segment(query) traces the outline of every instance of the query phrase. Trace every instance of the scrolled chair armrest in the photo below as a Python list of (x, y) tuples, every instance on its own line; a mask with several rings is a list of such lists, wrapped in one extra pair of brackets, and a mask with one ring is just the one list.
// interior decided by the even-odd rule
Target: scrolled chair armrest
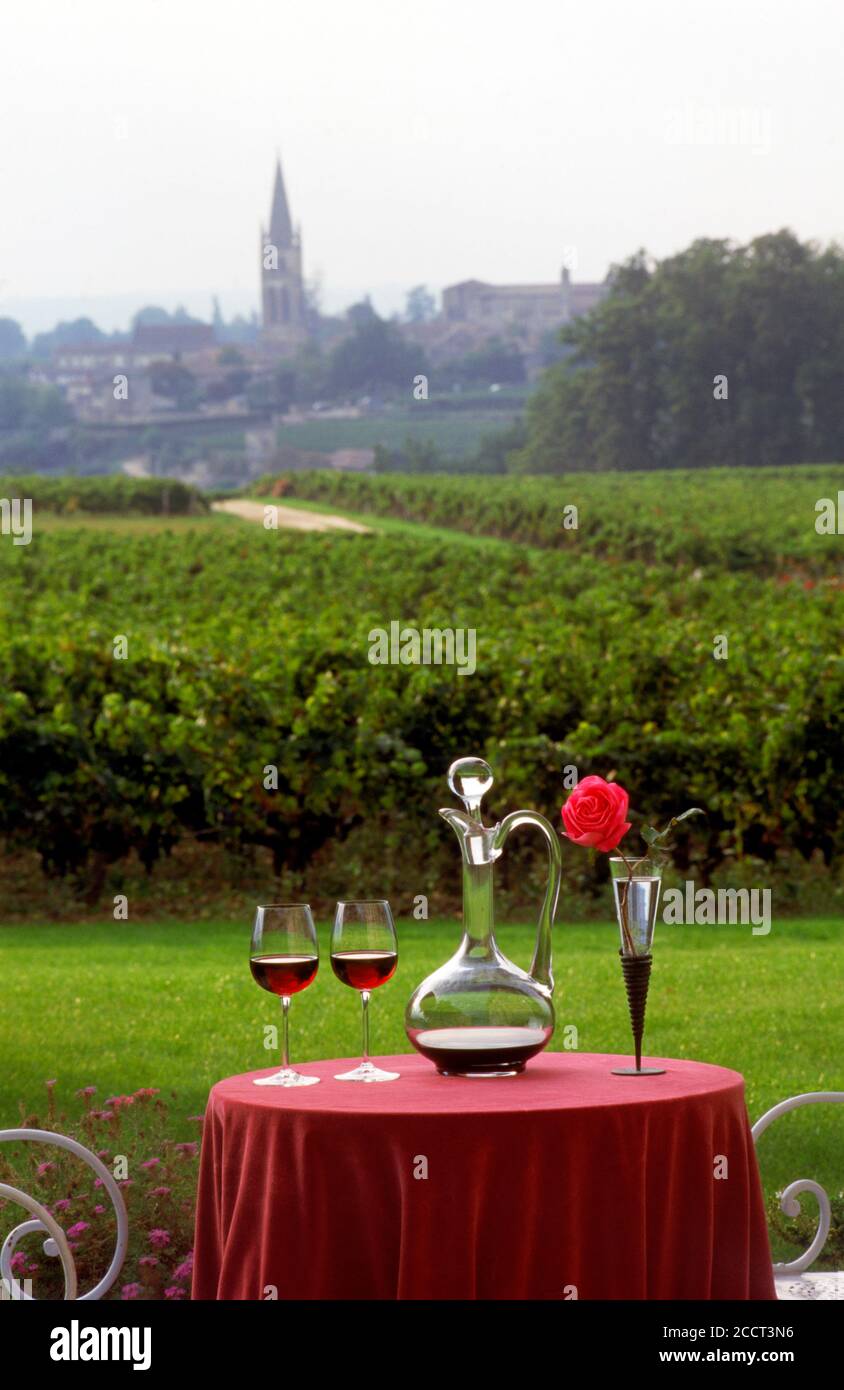
[[(0, 1250), (0, 1276), (6, 1296), (16, 1300), (35, 1301), (14, 1276), (12, 1262), (17, 1246), (26, 1235), (40, 1231), (48, 1235), (43, 1247), (45, 1255), (60, 1258), (64, 1275), (66, 1300), (77, 1300), (78, 1283), (74, 1259), (63, 1229), (45, 1206), (15, 1186), (0, 1182), (0, 1196), (18, 1204), (30, 1212), (33, 1219), (20, 1223), (7, 1235)], [(128, 1241), (128, 1216), (123, 1195), (112, 1173), (93, 1152), (74, 1140), (50, 1131), (26, 1128), (0, 1130), (0, 1142), (37, 1142), (62, 1148), (79, 1158), (91, 1168), (102, 1182), (112, 1202), (117, 1224), (115, 1251), (106, 1274), (89, 1292), (78, 1296), (78, 1301), (97, 1301), (113, 1286), (124, 1263)]]
[[(814, 1238), (806, 1251), (794, 1261), (773, 1265), (775, 1275), (802, 1274), (809, 1268), (821, 1252), (828, 1236), (831, 1223), (831, 1204), (827, 1193), (821, 1185), (809, 1179), (802, 1178), (794, 1181), (783, 1191), (780, 1202), (781, 1211), (788, 1216), (797, 1217), (801, 1210), (798, 1194), (809, 1193), (815, 1196), (819, 1209), (819, 1219)], [(752, 1127), (751, 1132), (754, 1144), (773, 1121), (783, 1114), (811, 1104), (844, 1102), (844, 1092), (827, 1091), (804, 1093), (787, 1099), (775, 1105), (761, 1116)]]

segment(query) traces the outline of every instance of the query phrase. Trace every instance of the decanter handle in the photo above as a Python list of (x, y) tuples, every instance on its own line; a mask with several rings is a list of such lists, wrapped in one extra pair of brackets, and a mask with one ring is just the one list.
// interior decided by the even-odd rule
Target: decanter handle
[(494, 850), (500, 852), (511, 830), (524, 825), (533, 825), (540, 829), (546, 841), (549, 855), (549, 870), (546, 891), (539, 917), (535, 950), (530, 972), (535, 981), (549, 992), (553, 992), (554, 984), (552, 970), (552, 929), (558, 902), (561, 881), (562, 861), (559, 839), (550, 823), (541, 814), (527, 810), (508, 813), (497, 827), (493, 843)]

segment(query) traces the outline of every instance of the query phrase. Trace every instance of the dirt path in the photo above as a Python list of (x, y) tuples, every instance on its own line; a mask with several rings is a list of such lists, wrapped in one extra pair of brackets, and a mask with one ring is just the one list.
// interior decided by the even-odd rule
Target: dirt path
[[(273, 503), (276, 508), (277, 526), (282, 529), (317, 531), (345, 530), (369, 534), (370, 528), (338, 515), (314, 512)], [(232, 499), (213, 503), (213, 510), (230, 514), (263, 525), (265, 516), (265, 504), (247, 499)]]

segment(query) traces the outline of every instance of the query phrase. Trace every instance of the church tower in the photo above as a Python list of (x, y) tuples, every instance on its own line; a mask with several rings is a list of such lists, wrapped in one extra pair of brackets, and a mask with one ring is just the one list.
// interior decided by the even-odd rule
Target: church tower
[(280, 162), (277, 160), (269, 226), (261, 235), (261, 282), (262, 324), (261, 343), (267, 354), (282, 358), (290, 356), (308, 339), (307, 315), (302, 272), (301, 242), (298, 230), (293, 230)]

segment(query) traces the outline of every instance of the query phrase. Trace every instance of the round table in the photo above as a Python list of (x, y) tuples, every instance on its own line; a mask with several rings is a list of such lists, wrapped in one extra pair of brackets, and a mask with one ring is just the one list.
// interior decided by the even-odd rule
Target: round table
[(321, 1076), (321, 1085), (292, 1089), (254, 1087), (251, 1073), (219, 1081), (210, 1092), (203, 1133), (197, 1208), (193, 1295), (194, 1299), (775, 1299), (762, 1193), (739, 1073), (716, 1066), (672, 1059), (647, 1059), (666, 1068), (665, 1075), (641, 1078), (612, 1076), (611, 1068), (630, 1060), (609, 1055), (545, 1052), (515, 1078), (443, 1078), (416, 1053), (374, 1060), (402, 1074), (396, 1082), (365, 1085), (333, 1080), (357, 1059), (302, 1063), (302, 1071)]

